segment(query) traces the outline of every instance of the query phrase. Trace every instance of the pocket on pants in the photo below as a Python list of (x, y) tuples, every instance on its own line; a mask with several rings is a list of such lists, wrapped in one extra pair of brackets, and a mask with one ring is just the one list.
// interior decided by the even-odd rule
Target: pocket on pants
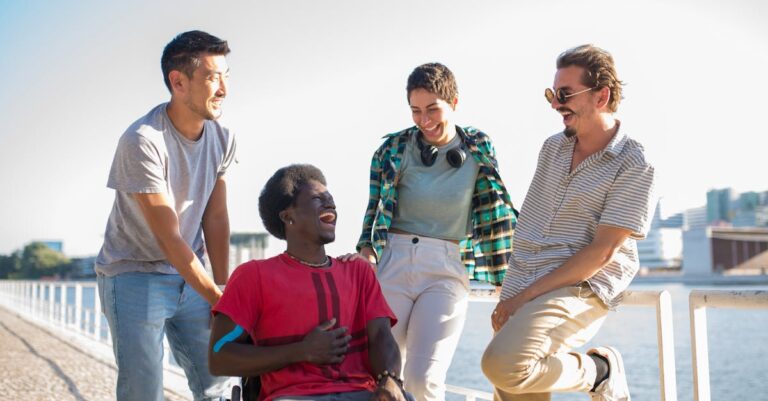
[(470, 288), (469, 278), (466, 267), (459, 257), (454, 258), (450, 256), (447, 260), (451, 267), (456, 273), (456, 279), (460, 281), (463, 285), (468, 292)]
[(583, 282), (573, 286), (569, 287), (571, 294), (581, 300), (586, 300), (592, 297), (596, 296), (587, 282)]
[(388, 244), (382, 251), (381, 255), (377, 264), (377, 271), (376, 276), (379, 277), (383, 274), (387, 267), (392, 257), (392, 252), (391, 248)]

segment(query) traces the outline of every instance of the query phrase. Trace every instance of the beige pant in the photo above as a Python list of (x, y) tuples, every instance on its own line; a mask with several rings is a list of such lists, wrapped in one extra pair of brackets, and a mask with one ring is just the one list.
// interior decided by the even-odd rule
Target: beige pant
[(588, 355), (570, 351), (581, 346), (593, 338), (604, 321), (608, 309), (588, 287), (576, 286), (559, 289), (543, 295), (527, 303), (515, 313), (495, 335), (486, 349), (481, 362), (483, 371), (495, 388), (495, 401), (550, 401), (550, 392), (587, 392), (593, 387), (596, 376), (595, 364)]
[(468, 303), (468, 279), (465, 267), (460, 259), (458, 245), (447, 241), (420, 236), (389, 233), (387, 246), (382, 254), (377, 274), (384, 296), (398, 320), (392, 331), (393, 336), (398, 344), (404, 364), (403, 373), (405, 388), (418, 401), (444, 401), (446, 374), (457, 346), (465, 320)]

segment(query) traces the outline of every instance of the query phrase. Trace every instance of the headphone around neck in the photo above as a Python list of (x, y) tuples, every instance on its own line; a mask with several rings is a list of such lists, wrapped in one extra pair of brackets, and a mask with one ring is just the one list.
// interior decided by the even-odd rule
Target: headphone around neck
[[(450, 166), (458, 169), (463, 165), (466, 159), (466, 153), (463, 148), (465, 147), (463, 133), (457, 125), (456, 130), (460, 140), (460, 145), (449, 150), (448, 150), (445, 157)], [(424, 141), (422, 137), (423, 133), (419, 132), (417, 134), (417, 143), (420, 153), (420, 157), (422, 162), (425, 166), (430, 167), (436, 162), (439, 151), (437, 147)]]

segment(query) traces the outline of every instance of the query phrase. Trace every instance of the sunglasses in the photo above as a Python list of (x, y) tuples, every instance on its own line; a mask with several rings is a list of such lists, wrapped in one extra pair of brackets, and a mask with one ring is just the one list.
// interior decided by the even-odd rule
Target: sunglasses
[(573, 93), (568, 94), (562, 89), (558, 89), (554, 91), (550, 88), (545, 88), (545, 97), (548, 103), (552, 104), (555, 99), (561, 104), (565, 104), (569, 98), (592, 90), (597, 87), (592, 87)]

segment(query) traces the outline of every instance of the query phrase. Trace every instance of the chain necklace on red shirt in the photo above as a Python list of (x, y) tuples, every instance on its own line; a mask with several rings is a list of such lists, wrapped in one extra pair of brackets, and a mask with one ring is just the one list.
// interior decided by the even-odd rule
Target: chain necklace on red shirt
[(286, 251), (285, 253), (292, 259), (298, 262), (307, 266), (314, 267), (325, 267), (329, 265), (330, 265), (331, 260), (330, 259), (326, 254), (324, 261), (320, 263), (313, 263), (307, 262), (299, 258), (292, 255)]

